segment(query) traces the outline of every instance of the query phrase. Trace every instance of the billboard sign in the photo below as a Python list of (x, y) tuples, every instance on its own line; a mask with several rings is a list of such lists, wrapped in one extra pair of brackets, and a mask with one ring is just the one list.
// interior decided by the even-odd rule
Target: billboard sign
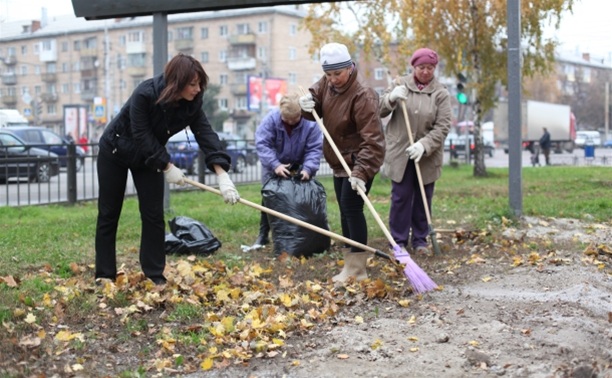
[[(263, 110), (266, 111), (278, 107), (281, 97), (287, 93), (287, 84), (286, 80), (278, 78), (268, 78), (264, 79), (256, 76), (248, 76), (247, 93), (248, 111), (261, 111), (263, 105)], [(262, 104), (265, 98), (265, 103)]]

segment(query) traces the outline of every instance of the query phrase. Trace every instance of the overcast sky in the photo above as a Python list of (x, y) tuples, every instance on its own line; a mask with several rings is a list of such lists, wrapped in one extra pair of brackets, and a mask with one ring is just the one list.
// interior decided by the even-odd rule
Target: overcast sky
[[(574, 13), (566, 15), (561, 22), (561, 29), (554, 33), (562, 44), (562, 50), (577, 53), (589, 52), (592, 56), (606, 59), (608, 62), (612, 62), (612, 0), (575, 0)], [(71, 0), (0, 0), (0, 22), (7, 20), (22, 20), (32, 18), (39, 18), (42, 13), (42, 7), (46, 7), (49, 18), (58, 15), (74, 14)]]

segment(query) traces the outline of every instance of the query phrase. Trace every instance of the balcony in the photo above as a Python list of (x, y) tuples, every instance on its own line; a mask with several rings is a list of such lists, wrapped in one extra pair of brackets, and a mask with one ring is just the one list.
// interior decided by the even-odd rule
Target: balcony
[(9, 55), (3, 58), (0, 58), (0, 60), (4, 62), (5, 65), (9, 66), (13, 66), (17, 64), (17, 57), (14, 55)]
[(126, 72), (129, 76), (134, 77), (141, 77), (146, 76), (147, 70), (148, 69), (144, 66), (135, 66), (131, 67), (126, 67)]
[(132, 41), (126, 43), (126, 54), (142, 54), (146, 53), (146, 45), (144, 42), (140, 41)]
[(178, 39), (174, 41), (174, 46), (177, 51), (186, 51), (193, 50), (194, 45), (194, 41), (191, 39)]
[(239, 35), (234, 35), (230, 36), (228, 40), (231, 46), (232, 45), (254, 45), (256, 42), (256, 35), (254, 34), (237, 34)]
[(236, 96), (245, 95), (247, 94), (247, 85), (245, 84), (231, 84), (231, 93)]
[(98, 50), (95, 48), (81, 48), (80, 53), (81, 58), (94, 58), (98, 56)]
[(2, 84), (5, 85), (16, 85), (17, 81), (17, 77), (15, 73), (6, 73), (2, 74)]
[(48, 103), (56, 102), (58, 100), (58, 96), (57, 93), (41, 93), (40, 97), (43, 102)]
[(2, 101), (5, 105), (13, 106), (17, 103), (17, 99), (18, 100), (16, 95), (5, 95), (1, 97)]
[(58, 81), (57, 80), (57, 74), (53, 72), (52, 73), (48, 72), (49, 73), (42, 73), (41, 76), (41, 80), (44, 82), (50, 83)]
[(235, 71), (244, 70), (251, 70), (256, 68), (256, 59), (251, 57), (244, 58), (228, 58), (227, 63), (228, 69)]
[(81, 99), (86, 102), (92, 102), (96, 96), (97, 95), (96, 91), (97, 92), (96, 88), (88, 88), (90, 89), (85, 89), (81, 91)]

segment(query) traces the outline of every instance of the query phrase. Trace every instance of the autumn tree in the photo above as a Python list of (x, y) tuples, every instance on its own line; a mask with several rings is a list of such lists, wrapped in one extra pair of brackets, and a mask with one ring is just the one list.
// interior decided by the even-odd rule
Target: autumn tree
[[(444, 74), (453, 77), (459, 73), (467, 76), (466, 91), (471, 94), (471, 104), (474, 116), (474, 137), (476, 144), (474, 163), (474, 176), (485, 176), (484, 149), (481, 138), (481, 116), (494, 107), (496, 102), (496, 90), (500, 83), (505, 86), (507, 79), (507, 4), (505, 0), (379, 0), (364, 2), (351, 1), (311, 5), (302, 25), (314, 35), (310, 46), (313, 51), (325, 43), (332, 41), (344, 43), (353, 51), (359, 51), (369, 58), (383, 62), (390, 72), (396, 75), (408, 72), (409, 60), (413, 50), (425, 46), (436, 49), (444, 63), (441, 67)], [(521, 23), (523, 76), (529, 77), (538, 72), (546, 72), (552, 69), (557, 41), (544, 38), (544, 28), (549, 25), (558, 30), (562, 13), (567, 10), (571, 11), (573, 0), (534, 0), (521, 2)]]

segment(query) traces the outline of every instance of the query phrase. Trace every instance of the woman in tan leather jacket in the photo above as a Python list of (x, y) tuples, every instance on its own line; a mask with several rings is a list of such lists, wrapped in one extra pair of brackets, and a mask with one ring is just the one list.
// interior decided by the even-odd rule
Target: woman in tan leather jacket
[[(367, 225), (363, 210), (364, 202), (357, 190), (359, 186), (367, 194), (383, 162), (385, 151), (385, 144), (378, 106), (378, 94), (371, 88), (363, 86), (358, 79), (358, 71), (350, 56), (346, 46), (338, 43), (328, 43), (321, 48), (320, 55), (324, 76), (309, 89), (310, 93), (299, 98), (304, 118), (314, 120), (313, 109), (322, 119), (328, 132), (351, 171), (350, 177), (326, 139), (322, 151), (334, 174), (334, 187), (340, 211), (343, 236), (363, 244), (367, 244)], [(366, 264), (369, 253), (347, 245), (343, 250), (345, 263), (342, 272), (332, 278), (334, 282), (344, 282), (351, 276), (355, 276), (358, 281), (367, 278)]]

